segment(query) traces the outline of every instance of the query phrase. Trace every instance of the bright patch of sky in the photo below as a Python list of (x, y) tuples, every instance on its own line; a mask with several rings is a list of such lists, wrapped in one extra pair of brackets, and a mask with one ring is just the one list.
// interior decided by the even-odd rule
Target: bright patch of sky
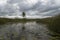
[(7, 2), (7, 0), (0, 0), (0, 5), (5, 5)]
[(47, 5), (48, 4), (48, 0), (40, 0), (42, 3), (42, 5)]
[(39, 1), (35, 0), (26, 0), (25, 2), (29, 5), (33, 5), (37, 3)]

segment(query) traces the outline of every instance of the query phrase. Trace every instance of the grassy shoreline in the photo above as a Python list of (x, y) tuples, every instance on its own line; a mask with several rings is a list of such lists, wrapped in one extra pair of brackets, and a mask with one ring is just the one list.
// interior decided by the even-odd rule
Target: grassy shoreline
[(21, 22), (19, 23), (24, 22), (36, 21), (41, 20), (39, 19), (27, 19), (25, 18), (21, 19), (17, 18), (13, 19), (5, 18), (0, 18), (0, 26), (1, 24), (12, 23), (17, 23)]

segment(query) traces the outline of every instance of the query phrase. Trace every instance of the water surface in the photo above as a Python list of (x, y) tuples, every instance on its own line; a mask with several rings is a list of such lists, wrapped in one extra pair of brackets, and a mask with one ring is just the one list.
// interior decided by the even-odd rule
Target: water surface
[[(49, 32), (46, 26), (47, 25), (41, 24), (39, 24), (35, 22), (28, 22), (24, 23), (14, 23), (10, 24), (0, 25), (1, 26), (0, 31), (0, 39), (3, 40), (49, 40), (50, 39), (50, 35), (48, 35)], [(23, 28), (22, 27), (24, 27), (24, 31)]]

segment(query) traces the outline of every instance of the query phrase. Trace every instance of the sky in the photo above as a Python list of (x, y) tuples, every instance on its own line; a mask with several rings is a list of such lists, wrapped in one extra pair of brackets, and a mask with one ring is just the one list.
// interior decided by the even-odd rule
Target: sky
[(3, 17), (7, 16), (6, 17), (10, 16), (9, 17), (14, 16), (18, 17), (16, 16), (21, 16), (23, 11), (24, 12), (26, 13), (26, 16), (35, 17), (39, 17), (37, 16), (42, 17), (47, 17), (56, 15), (60, 13), (60, 0), (0, 0), (0, 16), (5, 16)]

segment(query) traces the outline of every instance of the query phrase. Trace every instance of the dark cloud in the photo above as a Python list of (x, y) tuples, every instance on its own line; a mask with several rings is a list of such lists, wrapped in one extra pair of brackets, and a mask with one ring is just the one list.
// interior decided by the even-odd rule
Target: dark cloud
[(48, 16), (46, 15), (50, 16), (53, 16), (59, 14), (60, 14), (60, 10), (58, 9), (51, 11), (43, 16)]
[(32, 16), (36, 15), (43, 16), (41, 15), (46, 16), (51, 16), (56, 14), (54, 13), (59, 13), (60, 10), (57, 10), (60, 8), (59, 4), (56, 3), (55, 0), (53, 2), (52, 0), (47, 3), (43, 4), (45, 2), (43, 2), (36, 0), (38, 2), (34, 4), (32, 2), (30, 3), (29, 4), (27, 0), (8, 0), (6, 5), (2, 6), (0, 6), (0, 15), (4, 16), (5, 15), (11, 15), (9, 16), (13, 15), (17, 15), (15, 14), (20, 15), (22, 14), (20, 13), (24, 11), (24, 13), (25, 11), (27, 15), (32, 15)]
[(18, 3), (22, 2), (24, 0), (8, 0), (7, 3), (11, 4)]

